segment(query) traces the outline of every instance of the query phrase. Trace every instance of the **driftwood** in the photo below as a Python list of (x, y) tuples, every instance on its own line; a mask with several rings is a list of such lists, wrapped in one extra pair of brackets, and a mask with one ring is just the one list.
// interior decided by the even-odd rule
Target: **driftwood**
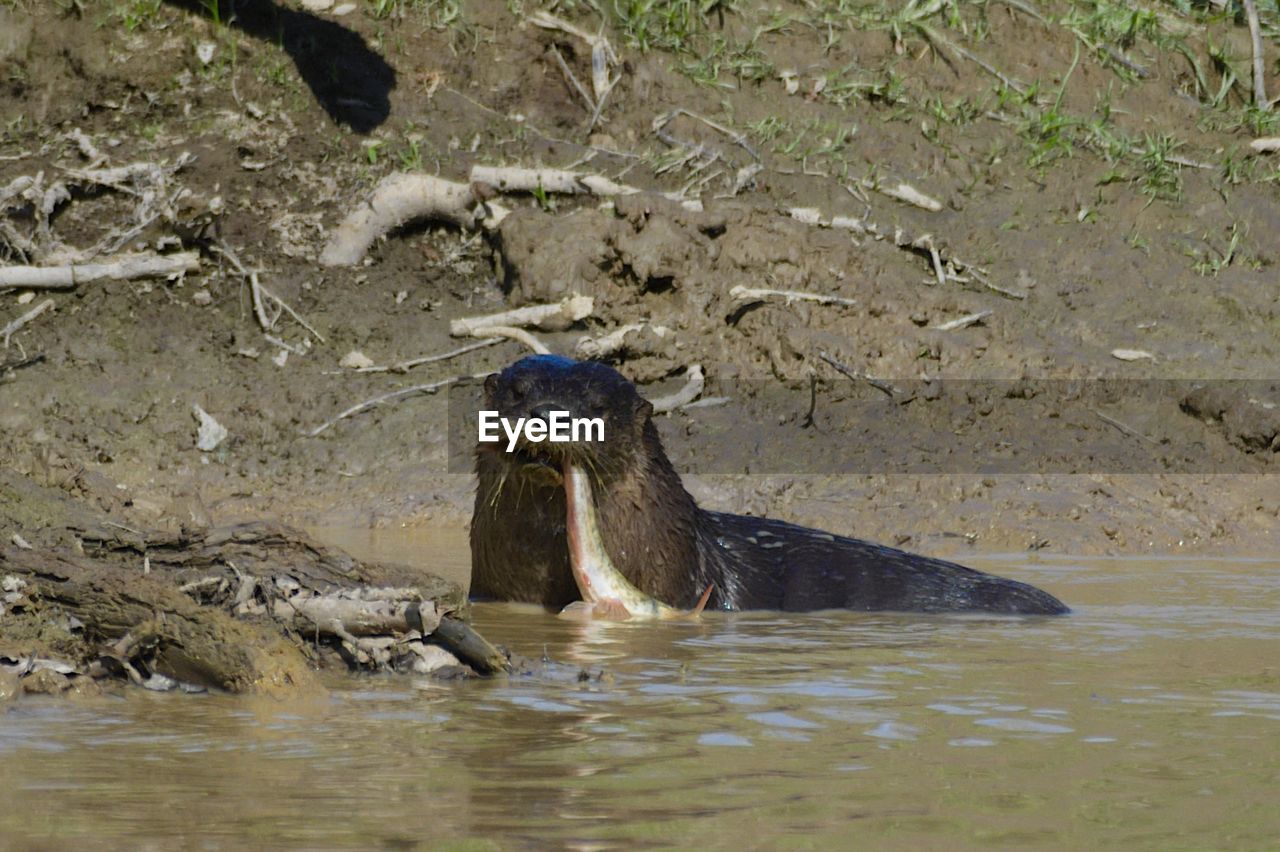
[(505, 654), (487, 641), (465, 622), (453, 617), (446, 616), (441, 621), (433, 637), (447, 650), (480, 674), (493, 674), (510, 669), (510, 664)]
[(472, 186), (427, 175), (412, 173), (395, 173), (381, 180), (367, 202), (359, 204), (334, 230), (320, 257), (320, 263), (325, 266), (353, 265), (359, 262), (378, 237), (414, 219), (442, 221), (467, 228), (476, 225), (478, 200)]
[[(79, 531), (83, 554), (68, 548), (35, 548), (14, 543), (0, 549), (0, 578), (6, 591), (0, 611), (4, 641), (0, 654), (26, 675), (50, 669), (28, 663), (61, 657), (65, 677), (126, 677), (145, 686), (184, 684), (230, 691), (274, 694), (318, 688), (313, 670), (317, 651), (334, 651), (350, 666), (420, 670), (461, 660), (483, 674), (507, 669), (506, 657), (455, 620), (467, 603), (453, 583), (400, 566), (360, 562), (341, 551), (318, 544), (303, 533), (281, 525), (252, 523), (195, 532), (144, 533), (113, 526)], [(52, 649), (41, 644), (48, 624), (71, 625), (74, 636)]]
[(789, 305), (795, 301), (808, 301), (826, 304), (853, 306), (857, 304), (856, 300), (828, 294), (792, 290), (763, 288), (752, 288), (740, 285), (736, 285), (730, 289), (730, 295), (735, 301), (754, 302), (776, 299), (780, 300)]
[(434, 632), (439, 624), (441, 616), (435, 602), (419, 600), (419, 593), (415, 590), (362, 589), (354, 593), (338, 593), (322, 594), (300, 591), (290, 597), (271, 601), (271, 613), (278, 618), (300, 620), (299, 628), (310, 624), (322, 631), (340, 635), (370, 636), (417, 631), (424, 635)]
[[(419, 173), (394, 173), (380, 180), (367, 201), (361, 203), (334, 228), (318, 260), (324, 266), (351, 266), (359, 263), (377, 239), (413, 220), (444, 222), (458, 227), (494, 230), (511, 211), (489, 199), (502, 192), (537, 192), (571, 194), (588, 194), (598, 197), (612, 197), (642, 193), (640, 188), (618, 183), (604, 176), (559, 169), (474, 166), (466, 184)], [(702, 210), (701, 202), (675, 193), (658, 193), (690, 210)]]
[(591, 315), (594, 310), (594, 298), (575, 294), (556, 303), (526, 306), (488, 315), (455, 319), (451, 322), (450, 333), (454, 336), (485, 336), (484, 332), (495, 327), (515, 327), (532, 326), (541, 330), (552, 331), (564, 330), (573, 323)]
[(0, 289), (18, 288), (33, 289), (72, 289), (78, 284), (104, 279), (130, 279), (172, 276), (198, 270), (200, 265), (199, 256), (197, 252), (180, 252), (172, 255), (145, 254), (124, 256), (99, 262), (53, 266), (10, 266), (0, 268)]
[(269, 626), (242, 622), (216, 608), (202, 606), (161, 577), (126, 572), (67, 551), (38, 551), (9, 547), (0, 552), (0, 572), (26, 580), (29, 596), (40, 609), (55, 608), (83, 623), (82, 633), (90, 648), (100, 647), (97, 663), (109, 671), (128, 662), (131, 667), (153, 670), (178, 681), (236, 692), (275, 692), (315, 686), (314, 676), (302, 655)]

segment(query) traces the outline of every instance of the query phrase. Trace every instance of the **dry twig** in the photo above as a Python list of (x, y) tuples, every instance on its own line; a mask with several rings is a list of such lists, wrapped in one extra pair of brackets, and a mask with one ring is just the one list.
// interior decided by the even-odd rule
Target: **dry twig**
[(897, 396), (898, 391), (894, 386), (887, 382), (858, 371), (836, 360), (824, 351), (819, 351), (818, 354), (820, 358), (845, 376), (856, 381), (864, 381), (876, 389), (891, 397)]
[(0, 331), (0, 338), (5, 348), (9, 347), (11, 335), (55, 305), (54, 300), (48, 299), (4, 326)]
[(983, 320), (995, 313), (991, 310), (985, 310), (968, 314), (952, 320), (933, 326), (933, 330), (944, 331), (950, 331), (965, 328)]
[(808, 301), (826, 304), (853, 306), (857, 304), (855, 299), (826, 294), (801, 291), (764, 288), (749, 288), (741, 285), (737, 285), (730, 289), (729, 294), (736, 301), (762, 301), (772, 299), (781, 299), (788, 305), (796, 301)]
[(346, 409), (334, 417), (304, 434), (308, 437), (316, 437), (343, 419), (376, 407), (382, 404), (415, 395), (433, 393), (442, 388), (468, 378), (482, 378), (489, 374), (479, 374), (472, 376), (456, 376), (433, 382), (414, 386), (387, 393), (361, 402)]
[(1091, 409), (1096, 416), (1104, 422), (1125, 434), (1137, 438), (1154, 445), (1159, 445), (1159, 442), (1116, 419), (1109, 416), (1096, 409)]
[(469, 344), (443, 353), (406, 360), (387, 366), (374, 366), (359, 367), (350, 372), (361, 373), (403, 373), (420, 365), (447, 360), (469, 352), (501, 343), (501, 338), (494, 337)]
[(566, 80), (582, 99), (588, 112), (594, 111), (596, 105), (567, 64), (555, 45), (551, 45), (551, 52), (555, 59), (563, 76)]

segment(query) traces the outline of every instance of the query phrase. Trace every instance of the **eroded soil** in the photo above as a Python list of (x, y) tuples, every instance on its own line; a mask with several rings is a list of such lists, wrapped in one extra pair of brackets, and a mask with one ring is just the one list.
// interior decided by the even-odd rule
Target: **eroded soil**
[[(775, 383), (805, 402), (814, 376), (813, 437), (790, 402), (735, 422), (706, 408), (662, 420), (671, 454), (689, 465), (694, 495), (715, 509), (766, 514), (940, 554), (1032, 548), (1066, 552), (1267, 552), (1280, 525), (1280, 398), (1218, 386), (1187, 404), (1152, 411), (1135, 404), (1078, 424), (1083, 437), (1195, 444), (1209, 462), (1195, 474), (1121, 473), (1101, 463), (1073, 476), (1046, 462), (1005, 473), (836, 474), (814, 457), (792, 466), (751, 461), (857, 440), (861, 424), (832, 403), (864, 390), (819, 355), (880, 379), (1275, 379), (1280, 335), (1274, 235), (1280, 227), (1275, 161), (1249, 153), (1249, 139), (1275, 131), (1271, 118), (1248, 106), (1247, 33), (1237, 20), (1193, 18), (1156, 4), (1130, 33), (1084, 16), (1086, 4), (1044, 3), (1044, 22), (1005, 4), (966, 4), (895, 31), (890, 11), (795, 3), (776, 11), (718, 8), (681, 38), (649, 21), (609, 18), (604, 27), (621, 59), (596, 127), (555, 56), (590, 86), (592, 53), (580, 38), (528, 22), (535, 7), (506, 4), (364, 3), (344, 15), (279, 3), (223, 4), (220, 24), (198, 3), (135, 0), (0, 4), (0, 185), (41, 172), (50, 178), (88, 167), (79, 129), (112, 165), (196, 158), (174, 176), (192, 232), (158, 220), (124, 247), (173, 247), (174, 238), (207, 249), (201, 270), (174, 281), (102, 281), (35, 296), (56, 306), (12, 334), (0, 383), (0, 465), (81, 498), (128, 526), (177, 528), (267, 518), (306, 523), (465, 524), (474, 480), (448, 470), (445, 398), (415, 395), (341, 421), (314, 439), (303, 434), (356, 402), (420, 383), (500, 368), (523, 352), (511, 341), (402, 373), (357, 373), (338, 365), (354, 349), (381, 365), (453, 349), (448, 320), (579, 292), (597, 297), (596, 317), (544, 340), (565, 353), (581, 338), (644, 319), (672, 331), (613, 358), (619, 369), (657, 394), (678, 386), (687, 364), (702, 364), (712, 393), (742, 396), (744, 383)], [(473, 164), (572, 167), (704, 201), (701, 214), (646, 193), (602, 209), (594, 198), (512, 197), (516, 212), (489, 236), (427, 223), (390, 235), (356, 268), (322, 268), (316, 260), (328, 230), (387, 173), (412, 168), (462, 181)], [(76, 192), (49, 220), (58, 241), (81, 249), (117, 233), (136, 201), (125, 192)], [(988, 273), (938, 284), (928, 252), (793, 220), (793, 206), (875, 222), (884, 234), (930, 235), (943, 253)], [(232, 248), (314, 331), (283, 315), (267, 337), (256, 321), (243, 278), (206, 247), (213, 238)], [(854, 305), (737, 303), (728, 292), (736, 284), (837, 294)], [(0, 501), (3, 531), (40, 544), (43, 519)], [(214, 452), (197, 450), (194, 404), (212, 414), (231, 434)], [(938, 447), (950, 439), (947, 418), (923, 419), (902, 445)], [(700, 449), (709, 441), (740, 447), (741, 465), (699, 469)], [(903, 181), (942, 203), (934, 212), (897, 201), (878, 190)], [(38, 210), (15, 203), (4, 215), (19, 235), (39, 229)], [(1025, 436), (1036, 421), (1014, 407), (982, 413)], [(0, 294), (0, 324), (35, 304), (20, 289)], [(594, 34), (602, 17), (582, 5), (556, 11)], [(946, 332), (934, 326), (985, 310), (984, 320)], [(1006, 77), (1005, 83), (947, 45), (957, 45)]]

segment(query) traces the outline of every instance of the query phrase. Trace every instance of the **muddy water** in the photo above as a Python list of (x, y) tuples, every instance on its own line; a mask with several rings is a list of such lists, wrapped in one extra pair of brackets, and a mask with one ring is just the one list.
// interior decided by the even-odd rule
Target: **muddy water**
[(1050, 559), (1027, 565), (1023, 556), (978, 566), (1045, 585), (1079, 608), (1069, 618), (1035, 621), (841, 614), (708, 616), (699, 625), (576, 624), (514, 606), (477, 606), (476, 621), (488, 636), (534, 655), (607, 667), (609, 681), (579, 683), (565, 665), (562, 678), (446, 684), (399, 677), (334, 678), (330, 697), (306, 704), (261, 703), (224, 696), (187, 697), (130, 691), (125, 697), (81, 702), (22, 700), (2, 710), (0, 734), (0, 845), (168, 847), (173, 845), (347, 847), (411, 846), (483, 838), (508, 846), (690, 845), (754, 849), (815, 839), (818, 845), (1083, 847), (1137, 843), (1150, 848), (1265, 847), (1280, 841), (1280, 561), (1135, 561)]

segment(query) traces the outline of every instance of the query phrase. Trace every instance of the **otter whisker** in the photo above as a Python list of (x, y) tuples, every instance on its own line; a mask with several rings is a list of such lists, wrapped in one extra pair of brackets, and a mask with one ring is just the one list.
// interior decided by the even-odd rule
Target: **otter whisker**
[(489, 507), (492, 509), (496, 508), (498, 500), (506, 484), (508, 473), (508, 469), (504, 467), (500, 476), (495, 486), (491, 489), (489, 503)]

